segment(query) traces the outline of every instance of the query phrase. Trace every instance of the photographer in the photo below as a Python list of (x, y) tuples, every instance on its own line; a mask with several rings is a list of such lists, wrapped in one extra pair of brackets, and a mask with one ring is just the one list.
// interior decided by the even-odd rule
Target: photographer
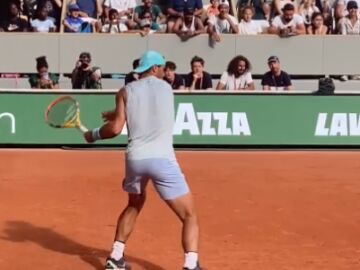
[(101, 71), (99, 67), (92, 67), (91, 64), (91, 57), (90, 53), (86, 52), (84, 52), (80, 54), (79, 59), (76, 64), (76, 66), (72, 73), (72, 88), (75, 89), (102, 89), (101, 80)]
[(59, 77), (54, 74), (49, 73), (48, 70), (49, 67), (45, 56), (41, 56), (41, 57), (36, 58), (37, 65), (36, 66), (38, 73), (36, 74), (32, 74), (29, 79), (29, 82), (32, 89), (58, 89), (59, 87), (59, 83), (58, 78)]

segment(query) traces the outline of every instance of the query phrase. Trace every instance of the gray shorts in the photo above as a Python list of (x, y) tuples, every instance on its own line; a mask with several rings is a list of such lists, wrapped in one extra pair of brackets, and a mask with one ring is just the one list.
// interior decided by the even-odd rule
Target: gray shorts
[(186, 194), (189, 192), (189, 188), (178, 164), (176, 160), (171, 160), (163, 158), (152, 158), (154, 159), (134, 160), (126, 160), (126, 175), (123, 184), (123, 188), (126, 192), (134, 194), (141, 194), (146, 188), (149, 179), (151, 179), (155, 188), (163, 200), (171, 200)]

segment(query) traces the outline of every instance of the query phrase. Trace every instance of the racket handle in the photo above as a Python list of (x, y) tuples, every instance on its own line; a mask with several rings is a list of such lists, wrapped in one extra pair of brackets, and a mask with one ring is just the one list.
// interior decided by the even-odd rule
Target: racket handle
[(86, 127), (80, 124), (80, 125), (76, 127), (83, 133), (87, 132), (88, 130)]

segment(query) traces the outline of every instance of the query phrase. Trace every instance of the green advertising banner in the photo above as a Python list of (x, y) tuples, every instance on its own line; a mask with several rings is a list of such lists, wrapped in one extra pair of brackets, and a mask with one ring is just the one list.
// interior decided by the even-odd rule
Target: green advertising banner
[[(176, 95), (176, 115), (174, 129), (174, 145), (226, 145), (230, 146), (257, 145), (360, 145), (360, 96), (317, 96), (295, 95), (238, 95), (191, 94), (187, 95)], [(75, 129), (55, 129), (48, 126), (44, 120), (44, 112), (49, 103), (59, 95), (44, 93), (0, 93), (0, 144), (29, 144), (60, 145), (85, 144), (80, 132)], [(89, 128), (95, 128), (102, 124), (101, 112), (114, 108), (114, 94), (70, 94), (80, 102), (82, 122)], [(126, 133), (114, 139), (97, 143), (99, 144), (126, 144)]]

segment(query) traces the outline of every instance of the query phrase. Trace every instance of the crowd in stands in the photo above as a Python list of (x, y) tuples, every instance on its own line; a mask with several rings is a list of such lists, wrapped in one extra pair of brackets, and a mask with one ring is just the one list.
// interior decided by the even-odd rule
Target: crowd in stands
[[(143, 36), (154, 33), (176, 33), (184, 41), (199, 34), (208, 33), (214, 42), (219, 42), (222, 34), (230, 33), (244, 35), (269, 34), (276, 34), (282, 37), (307, 34), (312, 35), (339, 34), (347, 35), (360, 34), (360, 18), (358, 10), (358, 1), (352, 0), (237, 0), (237, 10), (232, 10), (228, 0), (211, 0), (209, 5), (203, 5), (202, 0), (172, 0), (166, 1), (167, 5), (161, 7), (153, 3), (153, 0), (142, 0), (142, 4), (137, 6), (136, 0), (2, 0), (0, 6), (0, 31), (13, 32), (33, 31), (38, 32), (58, 32), (63, 25), (65, 32), (91, 32), (112, 33), (137, 33)], [(65, 4), (66, 14), (62, 16), (62, 8)]]
[[(182, 75), (176, 73), (176, 64), (171, 61), (167, 61), (164, 67), (164, 80), (168, 82), (174, 90), (210, 90), (214, 89), (219, 90), (255, 90), (255, 88), (251, 72), (251, 62), (245, 57), (239, 54), (229, 62), (227, 69), (223, 73), (217, 85), (213, 85), (212, 75), (205, 71), (205, 62), (200, 56), (195, 56), (191, 59), (190, 66), (191, 70), (188, 74)], [(102, 89), (102, 82), (101, 84), (102, 75), (101, 68), (92, 65), (92, 58), (90, 53), (86, 52), (82, 52), (76, 62), (75, 67), (71, 75), (72, 89)], [(291, 90), (292, 86), (290, 77), (286, 72), (281, 69), (279, 57), (275, 56), (269, 56), (267, 63), (269, 68), (268, 72), (264, 74), (261, 82), (263, 90)], [(31, 88), (38, 89), (55, 89), (59, 88), (59, 78), (56, 74), (48, 73), (49, 66), (45, 56), (41, 56), (36, 59), (36, 63), (37, 74), (33, 74), (29, 77), (29, 81)], [(139, 79), (139, 74), (130, 71), (125, 77), (125, 85), (130, 83)], [(134, 59), (132, 67), (134, 71), (139, 65), (139, 59)]]

